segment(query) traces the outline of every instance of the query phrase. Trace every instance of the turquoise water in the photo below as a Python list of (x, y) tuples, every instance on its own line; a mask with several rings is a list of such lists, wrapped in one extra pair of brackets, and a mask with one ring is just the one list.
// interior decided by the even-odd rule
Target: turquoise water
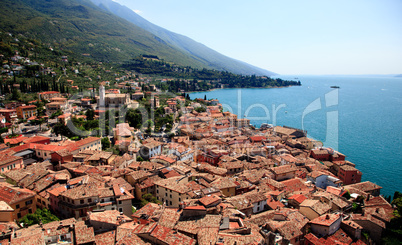
[[(309, 136), (323, 142), (325, 146), (333, 147), (346, 155), (348, 160), (356, 164), (357, 168), (363, 172), (362, 181), (369, 180), (383, 187), (381, 193), (385, 195), (393, 195), (395, 190), (402, 191), (402, 153), (401, 149), (402, 137), (402, 78), (387, 76), (297, 76), (303, 86), (297, 87), (266, 89), (225, 89), (206, 92), (199, 92), (190, 94), (190, 98), (204, 98), (205, 94), (208, 99), (217, 98), (223, 104), (226, 111), (231, 111), (241, 117), (249, 118), (255, 127), (267, 122), (276, 125), (286, 125), (307, 130)], [(294, 76), (279, 76), (283, 79), (294, 79)], [(333, 85), (339, 86), (341, 89), (331, 89)]]

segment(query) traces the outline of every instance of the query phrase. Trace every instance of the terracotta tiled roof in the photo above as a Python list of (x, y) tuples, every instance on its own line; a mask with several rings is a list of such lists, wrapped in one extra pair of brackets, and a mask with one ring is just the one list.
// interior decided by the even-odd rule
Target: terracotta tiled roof
[(96, 245), (106, 245), (115, 244), (116, 240), (116, 231), (112, 230), (114, 231), (111, 231), (95, 235), (95, 241)]
[(95, 242), (95, 238), (94, 231), (93, 227), (88, 227), (84, 225), (80, 226), (76, 226), (75, 228), (76, 244), (84, 244), (86, 243)]
[(348, 189), (348, 187), (352, 187), (360, 190), (365, 192), (370, 191), (381, 189), (382, 189), (382, 187), (373, 183), (369, 181), (365, 181), (367, 182), (356, 183), (356, 184), (347, 185), (343, 188)]
[(314, 224), (324, 226), (330, 226), (335, 222), (340, 219), (341, 219), (341, 215), (339, 214), (327, 214), (320, 216), (310, 221), (311, 224)]
[(296, 195), (293, 195), (287, 199), (294, 200), (300, 204), (305, 200), (307, 199), (304, 195), (298, 194), (294, 194)]
[(310, 209), (314, 210), (317, 214), (321, 215), (329, 211), (331, 208), (330, 206), (317, 200), (305, 199), (300, 205), (300, 206), (312, 208)]
[(194, 245), (196, 244), (196, 240), (189, 237), (183, 234), (168, 228), (159, 225), (154, 228), (155, 229), (151, 232), (150, 236), (158, 240), (163, 243), (173, 245), (185, 244), (188, 245)]
[(16, 203), (21, 202), (21, 201), (35, 197), (36, 193), (27, 189), (7, 187), (3, 186), (4, 187), (0, 187), (0, 200), (5, 202), (10, 205)]

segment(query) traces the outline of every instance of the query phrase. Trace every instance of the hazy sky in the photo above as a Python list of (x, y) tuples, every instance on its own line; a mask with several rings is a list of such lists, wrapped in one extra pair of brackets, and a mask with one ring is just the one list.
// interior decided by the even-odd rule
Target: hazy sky
[(130, 8), (149, 21), (169, 30), (189, 37), (225, 55), (280, 74), (402, 74), (402, 0), (371, 0), (303, 1), (233, 0), (205, 0), (201, 1), (187, 0), (115, 0), (117, 2)]

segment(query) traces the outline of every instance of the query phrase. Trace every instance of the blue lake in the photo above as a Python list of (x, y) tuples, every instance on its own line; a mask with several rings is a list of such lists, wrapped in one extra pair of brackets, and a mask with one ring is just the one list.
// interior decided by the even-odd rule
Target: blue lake
[[(393, 195), (395, 190), (402, 192), (402, 79), (390, 76), (298, 76), (296, 80), (294, 76), (278, 76), (283, 79), (302, 81), (302, 86), (283, 88), (259, 89), (223, 89), (206, 92), (190, 93), (190, 99), (202, 98), (206, 95), (207, 99), (217, 98), (223, 105), (225, 111), (230, 111), (236, 114), (241, 118), (245, 117), (251, 120), (251, 124), (258, 127), (263, 123), (270, 123), (276, 125), (286, 125), (307, 130), (309, 137), (322, 141), (325, 145), (338, 150), (347, 156), (347, 160), (355, 163), (357, 168), (363, 172), (362, 181), (368, 180), (383, 187), (381, 193), (385, 195)], [(341, 87), (337, 90), (330, 87), (335, 85)]]

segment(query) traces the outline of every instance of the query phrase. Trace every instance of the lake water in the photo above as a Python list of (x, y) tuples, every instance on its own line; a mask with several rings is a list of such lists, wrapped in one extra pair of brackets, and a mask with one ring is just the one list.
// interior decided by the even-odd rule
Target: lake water
[[(393, 195), (395, 190), (402, 192), (402, 79), (390, 76), (298, 76), (297, 79), (293, 76), (278, 76), (282, 79), (301, 80), (302, 86), (298, 87), (263, 89), (224, 89), (205, 92), (190, 93), (190, 99), (202, 98), (206, 95), (208, 99), (217, 98), (223, 105), (225, 111), (230, 111), (236, 114), (241, 118), (245, 117), (250, 119), (252, 124), (258, 127), (263, 123), (270, 123), (276, 125), (286, 125), (307, 130), (309, 137), (322, 141), (325, 145), (338, 150), (347, 156), (347, 160), (355, 163), (357, 168), (363, 173), (362, 181), (368, 180), (383, 187), (381, 193), (385, 195)], [(329, 88), (334, 85), (339, 86), (339, 89)]]

